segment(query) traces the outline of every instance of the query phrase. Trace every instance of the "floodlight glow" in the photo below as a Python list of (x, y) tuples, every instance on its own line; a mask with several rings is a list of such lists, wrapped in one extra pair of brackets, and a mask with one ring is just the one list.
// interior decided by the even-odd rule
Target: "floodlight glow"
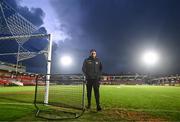
[(159, 57), (157, 53), (153, 51), (149, 51), (145, 53), (144, 54), (142, 57), (142, 59), (146, 65), (151, 65), (151, 66), (156, 64), (158, 61)]
[(68, 66), (72, 64), (72, 58), (69, 56), (63, 56), (60, 60), (62, 65), (64, 66)]

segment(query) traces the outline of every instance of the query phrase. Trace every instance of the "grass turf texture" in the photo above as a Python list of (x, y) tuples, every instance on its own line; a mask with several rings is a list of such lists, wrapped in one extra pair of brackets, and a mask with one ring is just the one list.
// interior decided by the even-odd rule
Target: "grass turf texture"
[[(86, 111), (82, 117), (74, 120), (65, 120), (68, 121), (117, 121), (121, 120), (126, 121), (146, 121), (144, 120), (153, 121), (161, 121), (165, 120), (170, 121), (180, 121), (180, 87), (166, 86), (148, 86), (144, 85), (140, 86), (111, 85), (101, 85), (100, 89), (101, 93), (101, 104), (104, 111), (96, 113), (95, 110), (95, 103), (94, 96), (92, 96), (92, 103), (93, 107), (92, 110)], [(34, 95), (34, 86), (29, 86), (27, 87), (0, 87), (0, 121), (6, 120), (7, 121), (26, 121), (45, 120), (43, 119), (37, 118), (33, 115), (35, 115), (35, 109), (33, 105)], [(79, 95), (77, 98), (76, 97), (77, 94), (71, 93), (71, 89), (76, 92), (76, 86), (67, 85), (65, 86), (50, 86), (53, 91), (52, 93), (50, 89), (50, 101), (55, 102), (60, 102), (60, 99), (66, 103), (72, 104), (75, 105), (79, 105), (80, 99)], [(76, 99), (78, 102), (77, 104), (75, 102)], [(79, 88), (77, 86), (77, 91)], [(73, 100), (71, 99), (75, 98), (75, 100)]]

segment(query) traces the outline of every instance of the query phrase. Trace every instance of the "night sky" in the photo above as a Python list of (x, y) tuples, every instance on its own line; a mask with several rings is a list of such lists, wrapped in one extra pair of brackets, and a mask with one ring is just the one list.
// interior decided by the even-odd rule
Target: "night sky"
[[(90, 48), (96, 49), (98, 57), (101, 59), (103, 66), (103, 72), (110, 73), (134, 72), (141, 73), (149, 72), (158, 73), (180, 73), (180, 54), (179, 56), (180, 48), (180, 2), (179, 0), (32, 0), (30, 4), (30, 0), (5, 0), (27, 19), (35, 25), (39, 27), (43, 27), (48, 33), (52, 33), (53, 39), (52, 73), (81, 73), (82, 64), (85, 58), (88, 57)], [(154, 50), (158, 52), (160, 57), (157, 65), (149, 69), (140, 61), (141, 55), (145, 50)], [(42, 72), (45, 65), (41, 63), (44, 59), (41, 57), (37, 58), (34, 58), (23, 63), (27, 65), (30, 72)], [(72, 65), (68, 67), (60, 66), (59, 59), (64, 55), (68, 55), (72, 57), (73, 61)], [(0, 50), (2, 53), (4, 49), (1, 43)], [(1, 56), (1, 60), (5, 60)], [(10, 61), (6, 58), (8, 62)], [(41, 3), (44, 1), (44, 4)]]

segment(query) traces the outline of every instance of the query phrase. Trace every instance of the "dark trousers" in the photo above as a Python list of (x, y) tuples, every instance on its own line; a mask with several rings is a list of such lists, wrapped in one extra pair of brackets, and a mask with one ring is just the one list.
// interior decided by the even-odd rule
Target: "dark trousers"
[(98, 108), (100, 106), (99, 97), (100, 99), (99, 90), (100, 85), (99, 81), (95, 80), (87, 80), (87, 85), (86, 83), (87, 91), (88, 105), (89, 106), (91, 106), (91, 100), (92, 86), (94, 90), (95, 100), (96, 98), (96, 104)]

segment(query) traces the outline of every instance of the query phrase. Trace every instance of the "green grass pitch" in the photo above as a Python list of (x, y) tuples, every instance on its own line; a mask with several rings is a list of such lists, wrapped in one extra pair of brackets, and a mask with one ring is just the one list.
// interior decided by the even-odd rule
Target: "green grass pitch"
[[(168, 86), (157, 86), (137, 85), (133, 86), (129, 85), (100, 85), (100, 93), (101, 103), (103, 111), (96, 113), (94, 95), (92, 101), (93, 108), (85, 112), (83, 116), (77, 119), (73, 120), (66, 120), (69, 121), (117, 121), (121, 120), (126, 121), (147, 121), (145, 120), (152, 121), (180, 121), (180, 87)], [(35, 115), (35, 109), (33, 105), (35, 86), (25, 86), (23, 87), (0, 87), (0, 121), (34, 121), (38, 120), (43, 121), (44, 119), (37, 118), (33, 115)], [(70, 104), (78, 105), (80, 104), (75, 101), (80, 102), (81, 96), (73, 91), (78, 91), (79, 87), (75, 86), (67, 85), (65, 86), (50, 86), (50, 101), (54, 102), (63, 101)]]

